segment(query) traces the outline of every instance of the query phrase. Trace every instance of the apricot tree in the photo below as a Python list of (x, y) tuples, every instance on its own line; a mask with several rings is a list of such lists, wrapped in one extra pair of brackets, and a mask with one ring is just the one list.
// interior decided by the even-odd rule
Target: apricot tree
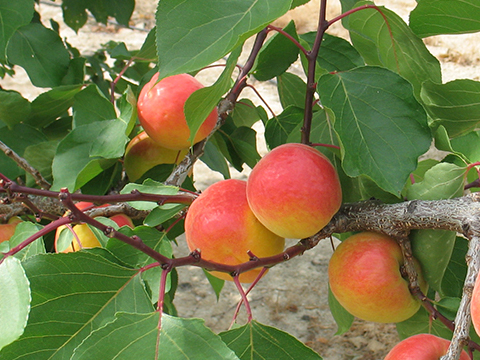
[[(32, 85), (45, 90), (32, 101), (16, 90), (0, 88), (0, 192), (2, 196), (0, 212), (5, 221), (15, 217), (15, 235), (0, 244), (0, 359), (285, 359), (318, 359), (322, 357), (289, 334), (253, 320), (246, 295), (267, 269), (312, 249), (318, 242), (333, 236), (342, 239), (362, 231), (381, 233), (397, 241), (403, 257), (398, 270), (408, 284), (410, 295), (422, 305), (414, 315), (396, 325), (401, 338), (427, 332), (451, 340), (445, 359), (458, 359), (463, 347), (473, 356), (480, 347), (478, 336), (471, 327), (470, 296), (480, 267), (480, 207), (478, 166), (480, 82), (459, 79), (443, 84), (440, 64), (421, 39), (440, 34), (460, 34), (480, 31), (478, 6), (474, 0), (421, 0), (410, 14), (409, 24), (388, 8), (366, 1), (341, 0), (342, 14), (327, 20), (327, 0), (320, 0), (317, 31), (299, 34), (293, 21), (282, 29), (272, 25), (277, 18), (308, 0), (159, 0), (155, 27), (150, 31), (140, 49), (130, 49), (122, 42), (111, 42), (85, 55), (62, 38), (62, 28), (56, 21), (41, 18), (35, 0), (0, 1), (0, 76), (15, 78), (16, 69), (24, 68)], [(302, 143), (318, 149), (332, 162), (341, 184), (343, 206), (320, 231), (271, 256), (263, 257), (248, 248), (248, 261), (233, 265), (202, 257), (202, 248), (174, 256), (174, 242), (184, 231), (184, 219), (190, 205), (199, 197), (191, 171), (198, 160), (228, 180), (231, 169), (254, 168), (260, 159), (253, 124), (261, 124), (269, 151), (287, 143)], [(214, 84), (195, 91), (185, 102), (184, 113), (190, 132), (190, 143), (206, 118), (215, 108), (218, 113), (216, 125), (207, 138), (190, 147), (182, 161), (163, 164), (147, 159), (149, 169), (129, 180), (122, 162), (128, 142), (140, 133), (136, 104), (141, 89), (158, 71), (160, 80), (183, 73), (194, 76), (212, 66), (223, 69)], [(211, 277), (208, 271), (223, 272), (236, 283), (250, 321), (216, 335), (199, 320), (182, 318), (175, 310), (176, 267), (195, 266), (206, 269), (214, 290), (220, 294), (222, 282)], [(136, 1), (62, 1), (64, 24), (79, 32), (90, 14), (100, 23), (112, 18), (127, 27)], [(57, 227), (87, 223), (101, 246), (62, 254), (72, 240), (53, 239)], [(275, 81), (283, 111), (275, 114), (253, 86), (254, 81)], [(330, 307), (341, 333), (349, 330), (354, 317), (331, 295)], [(241, 274), (260, 268), (252, 286), (246, 291), (238, 281)], [(121, 213), (131, 217), (135, 227), (120, 227), (108, 217)], [(328, 33), (329, 28), (340, 21), (349, 34), (349, 41)], [(246, 87), (256, 90), (261, 106), (241, 96)], [(76, 203), (112, 204), (82, 211)], [(429, 289), (419, 285), (417, 260)], [(303, 174), (290, 171), (286, 176), (305, 182)], [(429, 149), (442, 150), (442, 156), (431, 159)], [(295, 62), (301, 64), (302, 72), (291, 70)], [(173, 135), (176, 129), (162, 129)]]

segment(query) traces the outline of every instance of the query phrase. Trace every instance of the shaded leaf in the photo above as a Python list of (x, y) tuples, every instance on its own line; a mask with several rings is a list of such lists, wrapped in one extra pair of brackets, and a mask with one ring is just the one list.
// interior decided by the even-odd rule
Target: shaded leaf
[(227, 163), (225, 158), (212, 141), (207, 142), (205, 147), (204, 152), (200, 159), (203, 162), (213, 171), (217, 171), (223, 175), (224, 179), (230, 179), (230, 171)]
[(275, 117), (269, 119), (265, 127), (265, 137), (268, 147), (272, 149), (282, 144), (286, 143), (288, 138), (296, 128), (297, 129), (303, 125), (304, 112), (303, 109), (293, 106), (288, 106), (282, 113)]
[(2, 20), (0, 27), (0, 61), (5, 62), (6, 58), (5, 50), (11, 37), (18, 28), (29, 23), (33, 17), (34, 11), (34, 0), (18, 0), (14, 1), (6, 0), (0, 0), (0, 15)]
[(23, 122), (27, 119), (30, 113), (31, 103), (20, 94), (19, 92), (0, 89), (0, 123), (2, 122), (10, 128), (11, 128), (16, 124)]

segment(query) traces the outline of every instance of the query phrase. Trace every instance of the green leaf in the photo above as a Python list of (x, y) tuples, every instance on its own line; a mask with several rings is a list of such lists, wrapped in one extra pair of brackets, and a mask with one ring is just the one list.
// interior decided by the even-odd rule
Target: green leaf
[[(52, 181), (52, 164), (58, 144), (58, 141), (50, 141), (32, 145), (26, 148), (24, 153), (24, 157), (32, 167), (39, 171), (46, 180), (50, 182)], [(33, 186), (35, 180), (27, 173), (27, 186)]]
[(228, 2), (221, 0), (181, 0), (177, 1), (159, 1), (156, 16), (156, 36), (160, 76), (165, 77), (176, 74), (194, 71), (212, 63), (223, 57), (271, 22), (286, 13), (290, 8), (291, 0), (248, 0)]
[(33, 85), (40, 87), (54, 87), (62, 84), (62, 80), (67, 73), (70, 62), (70, 56), (61, 39), (55, 31), (46, 28), (39, 23), (31, 23), (18, 29), (12, 36), (7, 48), (7, 55), (8, 61), (25, 69)]
[(349, 331), (352, 325), (354, 320), (354, 316), (349, 313), (337, 300), (331, 291), (329, 286), (328, 299), (328, 303), (333, 317), (338, 327), (337, 331), (334, 335), (341, 335)]
[[(254, 66), (252, 72), (256, 79), (260, 81), (266, 81), (282, 74), (289, 68), (291, 64), (297, 60), (299, 52), (299, 48), (291, 40), (281, 33), (277, 33), (269, 39), (260, 50)], [(292, 21), (282, 30), (298, 41), (298, 37), (294, 22)]]
[(461, 297), (465, 278), (467, 273), (467, 266), (465, 258), (468, 248), (468, 240), (462, 237), (457, 237), (455, 243), (451, 257), (443, 278), (441, 287), (442, 289), (441, 294), (445, 296), (456, 297)]
[(242, 160), (245, 163), (252, 169), (260, 159), (262, 157), (258, 154), (256, 146), (256, 131), (251, 128), (245, 127), (239, 127), (230, 135), (230, 139), (234, 148), (238, 155)]
[(407, 320), (396, 324), (397, 331), (401, 339), (404, 339), (413, 335), (423, 333), (429, 333), (441, 337), (449, 339), (453, 338), (452, 337), (452, 333), (440, 320), (436, 319), (432, 319), (430, 313), (422, 307), (421, 307), (417, 313)]
[(204, 269), (202, 269), (205, 275), (216, 295), (217, 301), (219, 300), (220, 294), (224, 286), (225, 282), (225, 280), (219, 278), (212, 275), (207, 271)]
[(283, 109), (287, 109), (290, 106), (294, 106), (303, 109), (305, 108), (305, 104), (306, 84), (300, 77), (291, 73), (286, 72), (277, 78), (277, 87), (281, 105)]
[(363, 67), (340, 73), (324, 75), (319, 79), (318, 90), (322, 103), (335, 113), (334, 127), (340, 139), (343, 159), (342, 166), (348, 176), (355, 177), (363, 174), (371, 178), (378, 186), (386, 191), (398, 196), (411, 172), (415, 171), (418, 157), (429, 149), (431, 142), (431, 135), (427, 123), (426, 115), (421, 105), (415, 99), (411, 85), (403, 78), (387, 69), (374, 67)]
[[(128, 184), (121, 190), (120, 194), (128, 194), (134, 191), (138, 191), (143, 193), (165, 195), (176, 195), (178, 192), (178, 187), (168, 185), (148, 179), (142, 184), (138, 184), (132, 183)], [(158, 206), (156, 202), (140, 201), (132, 201), (127, 204), (139, 210), (151, 210)]]
[[(0, 140), (8, 146), (19, 155), (23, 156), (25, 149), (29, 146), (47, 141), (45, 135), (36, 129), (23, 123), (16, 124), (11, 130), (5, 127), (0, 129)], [(2, 152), (0, 152), (0, 167), (2, 174), (12, 179), (13, 179), (24, 174), (24, 172), (13, 160), (9, 158)]]
[(480, 142), (480, 131), (472, 131), (462, 136), (455, 138), (451, 140), (451, 145), (455, 152), (459, 153), (470, 163), (474, 163), (480, 161), (480, 147), (477, 146)]
[(257, 107), (253, 104), (251, 100), (247, 99), (241, 99), (236, 103), (235, 107), (230, 115), (232, 117), (234, 124), (238, 127), (243, 126), (250, 127), (259, 120), (260, 120), (260, 116)]
[(289, 106), (279, 115), (269, 119), (265, 127), (265, 138), (269, 148), (272, 149), (287, 142), (287, 139), (294, 130), (303, 125), (304, 111), (303, 109), (293, 106)]
[(134, 129), (137, 117), (136, 98), (130, 86), (129, 86), (125, 92), (124, 92), (119, 100), (117, 105), (120, 111), (119, 119), (123, 121), (126, 124), (125, 135), (129, 135)]
[(480, 31), (480, 7), (477, 0), (423, 0), (418, 2), (417, 6), (410, 14), (410, 26), (415, 33), (421, 37), (425, 37), (443, 34), (462, 34)]
[(156, 50), (156, 26), (149, 31), (149, 32), (143, 44), (139, 51), (135, 56), (138, 61), (143, 61), (154, 62), (158, 61)]
[[(108, 159), (96, 156), (91, 156), (91, 149), (98, 140), (95, 136), (101, 133), (116, 121), (102, 121), (80, 126), (74, 129), (59, 143), (52, 166), (52, 171), (54, 179), (52, 189), (59, 189), (66, 186), (70, 191), (74, 191), (81, 187), (96, 176), (115, 163), (117, 159)], [(122, 142), (118, 142), (117, 139), (110, 139), (113, 146), (120, 147)]]
[(175, 204), (165, 204), (157, 207), (153, 209), (145, 219), (144, 222), (145, 225), (153, 227), (160, 225), (173, 217), (177, 214), (183, 209), (185, 208), (185, 205), (179, 204)]
[(12, 128), (14, 125), (25, 121), (30, 113), (31, 103), (26, 99), (19, 93), (15, 91), (9, 91), (0, 89), (0, 123), (2, 122), (10, 128)]
[[(345, 39), (328, 34), (324, 34), (324, 35), (317, 59), (318, 66), (330, 72), (351, 70), (356, 67), (363, 66), (365, 65), (363, 59), (356, 49)], [(317, 32), (311, 32), (300, 35), (300, 38), (308, 44), (310, 49), (312, 48)]]
[(2, 20), (0, 26), (0, 61), (4, 63), (6, 62), (6, 57), (5, 50), (10, 39), (18, 28), (29, 23), (33, 17), (34, 11), (34, 0), (18, 0), (14, 1), (6, 0), (0, 0), (0, 16)]
[(253, 321), (243, 326), (226, 332), (219, 334), (224, 342), (233, 350), (241, 360), (252, 359), (278, 359), (319, 360), (323, 359), (319, 355), (292, 336), (278, 329), (258, 323), (257, 321)]
[(160, 335), (158, 334), (159, 316), (158, 311), (147, 314), (123, 313), (117, 313), (114, 321), (94, 332), (76, 350), (72, 360), (107, 359), (129, 360), (134, 359), (156, 359), (156, 345), (158, 340), (158, 352), (162, 360), (202, 360), (206, 359), (219, 360), (233, 360), (238, 359), (232, 351), (228, 349), (218, 336), (205, 326), (203, 320), (195, 319), (183, 319), (170, 316), (166, 314), (162, 314)]
[(477, 128), (480, 121), (480, 82), (467, 79), (459, 79), (444, 84), (429, 82), (425, 82), (422, 87), (421, 98), (425, 105), (425, 107), (432, 120), (432, 127), (437, 127), (443, 125), (451, 138), (456, 137), (471, 131)]
[[(42, 228), (40, 225), (32, 223), (27, 221), (23, 221), (16, 226), (14, 235), (12, 237), (9, 242), (10, 249), (21, 244), (25, 240), (29, 237), (34, 235)], [(17, 258), (22, 261), (30, 257), (38, 254), (42, 254), (46, 252), (46, 251), (42, 236), (34, 241), (26, 247), (14, 255)]]
[(204, 152), (200, 159), (203, 162), (213, 171), (217, 171), (222, 174), (225, 179), (230, 179), (230, 171), (227, 163), (224, 157), (220, 151), (212, 141), (208, 141), (205, 146)]
[(30, 305), (31, 297), (29, 283), (21, 264), (17, 258), (13, 257), (6, 257), (0, 265), (0, 287), (2, 290), (0, 294), (0, 321), (2, 325), (0, 328), (0, 349), (14, 341), (21, 336), (27, 323), (30, 310)]
[[(384, 7), (378, 6), (381, 13), (375, 9), (364, 9), (351, 14), (348, 18), (348, 23), (347, 27), (353, 44), (363, 57), (368, 65), (376, 65), (384, 67), (396, 72), (406, 79), (413, 85), (415, 94), (418, 98), (422, 83), (427, 80), (441, 83), (441, 70), (439, 61), (430, 53), (421, 39), (417, 37), (398, 15)], [(371, 4), (370, 2), (361, 2), (356, 5)]]
[(238, 47), (235, 51), (231, 53), (228, 59), (224, 70), (218, 79), (212, 86), (199, 89), (192, 94), (190, 96), (185, 103), (184, 108), (185, 117), (190, 130), (190, 134), (189, 141), (192, 143), (199, 129), (205, 120), (218, 104), (223, 95), (227, 92), (232, 84), (231, 74), (232, 74), (241, 51), (241, 47)]
[(34, 101), (31, 104), (31, 112), (27, 123), (38, 128), (42, 128), (50, 124), (63, 115), (64, 115), (73, 104), (75, 95), (82, 89), (82, 85), (69, 85), (67, 86), (60, 86), (45, 92), (36, 97)]
[(102, 249), (96, 249), (95, 253), (87, 251), (65, 254), (53, 254), (37, 255), (26, 260), (23, 265), (31, 286), (32, 298), (30, 316), (23, 335), (16, 341), (3, 349), (0, 355), (1, 359), (70, 359), (74, 350), (91, 332), (114, 320), (114, 314), (120, 311), (143, 313), (151, 313), (153, 309), (137, 270), (124, 267), (105, 259), (101, 254), (110, 255)]
[(109, 159), (112, 158), (120, 158), (124, 153), (125, 147), (129, 140), (128, 136), (126, 134), (127, 124), (120, 119), (110, 120), (104, 121), (109, 124), (103, 128), (96, 136), (95, 142), (92, 145), (89, 155), (91, 157), (101, 157)]
[(77, 94), (75, 96), (75, 101), (73, 107), (73, 125), (76, 127), (104, 120), (111, 120), (117, 118), (117, 116), (113, 104), (106, 98), (98, 87), (94, 84), (87, 87)]

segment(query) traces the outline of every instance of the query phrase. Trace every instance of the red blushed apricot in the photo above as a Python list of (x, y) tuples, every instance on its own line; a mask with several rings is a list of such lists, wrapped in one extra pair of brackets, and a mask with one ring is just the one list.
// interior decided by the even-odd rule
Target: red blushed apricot
[(194, 92), (204, 87), (201, 83), (189, 74), (181, 74), (168, 77), (163, 79), (157, 83), (159, 75), (157, 72), (152, 78), (142, 89), (139, 96), (137, 106), (138, 115), (140, 123), (148, 135), (160, 145), (166, 148), (177, 150), (182, 150), (188, 148), (192, 145), (206, 138), (213, 129), (216, 123), (218, 115), (216, 107), (207, 117), (199, 129), (194, 139), (193, 144), (188, 141), (190, 134), (190, 130), (187, 124), (184, 113), (184, 105), (189, 96)]
[[(430, 334), (418, 334), (405, 339), (396, 345), (387, 355), (384, 360), (437, 360), (447, 353), (448, 348), (450, 344), (449, 340)], [(463, 350), (460, 356), (460, 360), (469, 360), (470, 358), (467, 353)]]
[(254, 167), (247, 182), (247, 196), (250, 207), (259, 220), (271, 231), (284, 238), (305, 238), (313, 235), (322, 229), (331, 219), (341, 206), (342, 196), (341, 187), (336, 170), (327, 158), (319, 151), (309, 146), (295, 143), (289, 143), (277, 147), (263, 157)]
[[(200, 250), (202, 259), (228, 265), (237, 265), (249, 261), (248, 250), (258, 257), (269, 257), (280, 253), (284, 250), (285, 240), (271, 232), (260, 223), (250, 209), (246, 197), (246, 181), (230, 179), (217, 182), (209, 187), (193, 202), (188, 211), (185, 222), (186, 241), (190, 250)], [(254, 269), (239, 275), (240, 282), (250, 283), (254, 281), (261, 269)], [(212, 271), (213, 275), (221, 279), (232, 280), (230, 274)]]
[[(403, 265), (403, 258), (401, 248), (395, 240), (383, 234), (371, 232), (363, 232), (354, 235), (343, 241), (337, 248), (330, 259), (328, 271), (330, 288), (335, 297), (344, 308), (353, 315), (367, 321), (386, 323), (394, 323), (403, 321), (411, 317), (417, 312), (421, 305), (420, 301), (410, 292), (408, 280), (404, 278), (401, 269)], [(417, 264), (418, 281), (421, 289), (425, 294), (428, 287), (423, 278), (421, 268)]]

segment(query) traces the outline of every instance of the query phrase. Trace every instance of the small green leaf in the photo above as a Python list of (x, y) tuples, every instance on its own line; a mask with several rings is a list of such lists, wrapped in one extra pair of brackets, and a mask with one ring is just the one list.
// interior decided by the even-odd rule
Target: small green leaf
[(205, 275), (216, 295), (218, 302), (220, 295), (222, 289), (223, 289), (225, 282), (225, 280), (221, 279), (210, 274), (209, 272), (204, 269), (202, 269)]
[(265, 138), (269, 148), (272, 149), (287, 142), (287, 140), (294, 130), (302, 126), (303, 122), (304, 113), (303, 109), (293, 106), (288, 106), (282, 113), (275, 117), (269, 119), (265, 127)]
[(200, 160), (206, 164), (211, 170), (216, 171), (222, 174), (225, 179), (230, 179), (230, 171), (227, 163), (225, 158), (212, 141), (207, 142), (204, 150), (204, 154), (201, 156)]
[(442, 337), (448, 339), (452, 339), (452, 333), (439, 319), (432, 320), (431, 315), (424, 307), (420, 307), (419, 311), (409, 319), (402, 322), (395, 324), (401, 340), (414, 335), (422, 333), (427, 333)]
[(16, 124), (26, 121), (30, 113), (31, 103), (26, 99), (19, 93), (15, 91), (9, 91), (0, 89), (0, 123), (2, 122), (11, 128)]
[(156, 36), (160, 77), (166, 77), (171, 75), (195, 71), (216, 61), (232, 51), (248, 38), (285, 13), (290, 9), (291, 0), (244, 0), (226, 4), (224, 0), (182, 0), (174, 2), (166, 1), (159, 1), (156, 16)]
[(477, 0), (423, 0), (418, 2), (417, 6), (410, 14), (410, 26), (415, 33), (422, 38), (435, 35), (446, 34), (459, 34), (470, 33), (480, 31), (480, 7)]
[(173, 217), (181, 211), (181, 210), (185, 208), (185, 205), (179, 204), (164, 204), (153, 209), (144, 220), (144, 224), (147, 226), (154, 227), (159, 225), (165, 222)]
[[(42, 226), (27, 221), (23, 221), (16, 226), (14, 235), (12, 237), (9, 241), (10, 248), (12, 248), (19, 245), (25, 240), (29, 237), (35, 235), (42, 227)], [(40, 237), (20, 251), (13, 255), (17, 258), (22, 261), (30, 257), (38, 254), (42, 254), (46, 252), (45, 246), (42, 237)]]
[(230, 115), (233, 119), (234, 123), (237, 127), (243, 126), (250, 127), (259, 120), (260, 120), (260, 116), (257, 107), (253, 104), (251, 100), (247, 99), (240, 99), (236, 104), (234, 110)]
[(441, 294), (445, 296), (456, 297), (461, 297), (465, 278), (467, 273), (467, 266), (465, 258), (468, 248), (468, 240), (462, 237), (457, 237), (454, 246), (451, 257), (443, 278), (441, 287), (442, 289)]
[(62, 84), (62, 80), (67, 73), (70, 62), (70, 56), (61, 39), (57, 33), (52, 30), (46, 28), (39, 23), (31, 23), (18, 29), (12, 36), (7, 48), (7, 57), (10, 62), (25, 69), (33, 85), (40, 87), (54, 87)]
[(343, 160), (342, 167), (348, 176), (355, 177), (363, 174), (371, 178), (380, 188), (398, 197), (407, 179), (417, 166), (418, 157), (429, 149), (431, 142), (431, 135), (424, 110), (415, 98), (412, 87), (408, 82), (397, 74), (383, 68), (371, 67), (363, 67), (344, 72), (322, 76), (318, 83), (318, 91), (323, 104), (333, 110), (335, 117), (334, 127), (340, 139)]
[[(32, 167), (39, 171), (46, 180), (51, 182), (52, 178), (52, 164), (58, 144), (58, 141), (49, 141), (33, 145), (26, 148), (24, 153), (24, 157), (29, 163)], [(35, 180), (27, 173), (27, 185), (33, 186)]]
[[(299, 49), (294, 42), (283, 34), (279, 33), (275, 33), (263, 46), (259, 53), (254, 66), (252, 72), (256, 79), (260, 81), (266, 81), (282, 74), (289, 68), (291, 64), (297, 60), (299, 52)], [(298, 37), (294, 22), (292, 21), (282, 30), (298, 41)]]
[(467, 79), (459, 79), (443, 84), (426, 81), (423, 85), (421, 95), (423, 101), (426, 109), (432, 120), (431, 126), (435, 128), (442, 124), (445, 127), (450, 138), (456, 137), (476, 129), (480, 121), (480, 82)]
[(0, 265), (0, 287), (2, 290), (0, 294), (0, 321), (2, 325), (0, 328), (0, 350), (7, 345), (14, 341), (21, 336), (27, 323), (30, 310), (30, 305), (31, 297), (29, 283), (21, 264), (17, 258), (13, 257), (6, 257)]
[(328, 299), (328, 303), (332, 314), (338, 327), (337, 331), (335, 335), (340, 335), (346, 333), (350, 329), (352, 325), (354, 320), (354, 316), (349, 313), (337, 300), (329, 288)]
[(303, 109), (305, 108), (305, 103), (306, 83), (298, 76), (291, 73), (286, 72), (277, 78), (277, 87), (281, 105), (283, 109), (287, 109), (290, 106), (294, 106)]
[[(165, 195), (176, 195), (178, 192), (178, 187), (166, 185), (162, 183), (149, 179), (148, 179), (142, 184), (138, 184), (132, 183), (128, 184), (121, 190), (121, 194), (127, 194), (133, 191), (138, 191), (143, 193)], [(139, 210), (151, 210), (158, 206), (155, 202), (139, 201), (130, 201), (129, 205)]]
[(153, 62), (158, 61), (156, 50), (156, 26), (149, 31), (149, 32), (143, 44), (139, 51), (135, 56), (138, 61), (144, 61)]
[(252, 359), (278, 359), (319, 360), (323, 359), (319, 355), (292, 336), (278, 329), (258, 323), (257, 321), (253, 321), (243, 326), (226, 332), (220, 333), (221, 338), (237, 355), (241, 360)]

